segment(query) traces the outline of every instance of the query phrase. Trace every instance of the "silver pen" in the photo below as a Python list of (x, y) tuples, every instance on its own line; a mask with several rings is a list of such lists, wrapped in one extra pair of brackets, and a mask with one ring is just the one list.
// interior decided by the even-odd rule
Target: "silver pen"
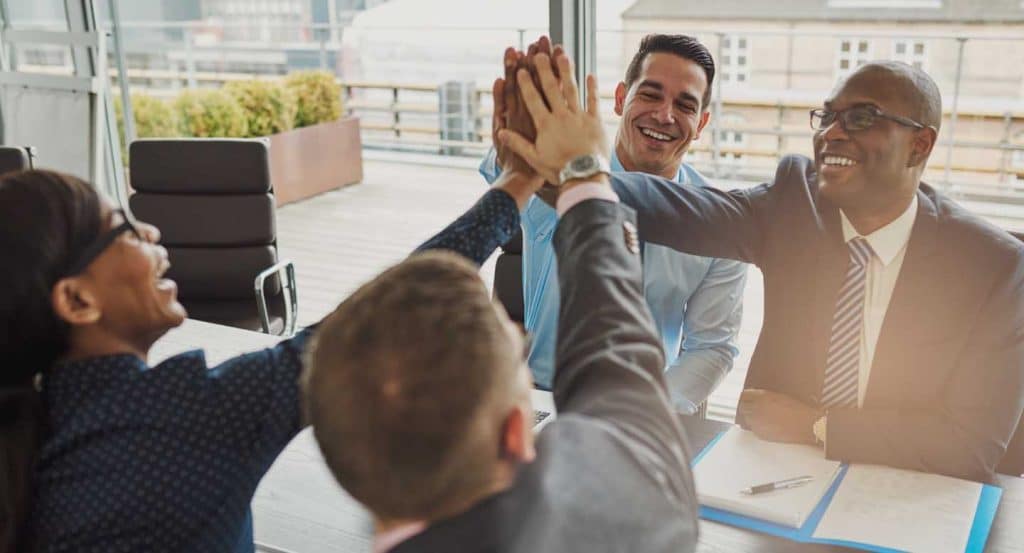
[(812, 481), (813, 477), (809, 475), (805, 475), (788, 479), (751, 486), (740, 490), (743, 494), (752, 495), (783, 489), (797, 487)]

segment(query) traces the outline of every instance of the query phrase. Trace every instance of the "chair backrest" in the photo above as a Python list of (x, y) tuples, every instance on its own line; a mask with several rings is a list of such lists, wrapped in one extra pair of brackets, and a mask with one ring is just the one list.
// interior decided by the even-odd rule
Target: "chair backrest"
[[(1003, 459), (997, 468), (997, 472), (1004, 474), (1019, 476), (1024, 476), (1024, 416), (1018, 423), (1017, 428), (1008, 446)], [(1012, 235), (1022, 242), (1024, 242), (1024, 232), (1011, 232)]]
[[(180, 297), (184, 300), (240, 300), (253, 298), (253, 281), (257, 274), (277, 262), (275, 203), (270, 178), (268, 148), (265, 141), (241, 139), (148, 139), (133, 142), (130, 147), (130, 183), (135, 192), (130, 199), (131, 210), (136, 217), (159, 228), (172, 265), (168, 275), (178, 283)], [(275, 277), (269, 284), (268, 293), (275, 295), (280, 292), (280, 281)]]
[(512, 320), (521, 323), (525, 321), (525, 315), (523, 285), (522, 258), (523, 237), (520, 229), (507, 243), (502, 246), (502, 252), (497, 259), (494, 278), (493, 295), (502, 303)]
[(0, 146), (0, 174), (10, 172), (27, 170), (32, 168), (32, 154), (30, 148), (7, 146)]

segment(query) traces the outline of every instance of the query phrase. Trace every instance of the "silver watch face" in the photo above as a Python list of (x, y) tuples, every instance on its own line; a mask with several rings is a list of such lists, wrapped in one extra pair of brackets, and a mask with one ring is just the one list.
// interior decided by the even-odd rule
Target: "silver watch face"
[(590, 171), (598, 168), (598, 162), (595, 156), (581, 156), (576, 158), (571, 161), (571, 170), (576, 173), (581, 173)]

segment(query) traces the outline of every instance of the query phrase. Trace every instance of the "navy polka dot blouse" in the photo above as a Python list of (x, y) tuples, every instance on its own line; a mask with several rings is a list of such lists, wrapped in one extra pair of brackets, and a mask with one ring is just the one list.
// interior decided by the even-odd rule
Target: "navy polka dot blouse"
[(492, 188), (470, 209), (442, 231), (419, 247), (417, 251), (436, 249), (448, 249), (467, 257), (478, 265), (482, 265), (498, 247), (508, 241), (519, 228), (520, 216), (517, 205), (512, 197), (503, 190)]
[(47, 373), (42, 394), (48, 410), (49, 434), (42, 447), (36, 474), (31, 533), (41, 551), (253, 551), (250, 503), (259, 480), (301, 426), (298, 387), (302, 350), (309, 334), (309, 328), (273, 348), (236, 357), (210, 369), (201, 350), (182, 353), (152, 368), (134, 355), (106, 356), (62, 364)]

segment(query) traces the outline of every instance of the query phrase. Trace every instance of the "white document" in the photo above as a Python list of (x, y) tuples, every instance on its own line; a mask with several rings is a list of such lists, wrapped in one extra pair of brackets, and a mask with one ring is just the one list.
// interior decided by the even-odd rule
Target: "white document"
[[(833, 482), (840, 467), (840, 462), (827, 460), (821, 448), (805, 445), (774, 443), (758, 439), (753, 433), (734, 426), (728, 430), (697, 464), (694, 473), (699, 500), (702, 505), (760, 519), (795, 528), (801, 527), (823, 497)], [(812, 476), (814, 480), (801, 486), (752, 495), (742, 494), (741, 490), (751, 486), (793, 478), (806, 475)]]
[(871, 465), (854, 465), (849, 468), (829, 507), (814, 533), (815, 538), (853, 541), (906, 551), (962, 553), (966, 548), (982, 488), (981, 484), (944, 476)]

